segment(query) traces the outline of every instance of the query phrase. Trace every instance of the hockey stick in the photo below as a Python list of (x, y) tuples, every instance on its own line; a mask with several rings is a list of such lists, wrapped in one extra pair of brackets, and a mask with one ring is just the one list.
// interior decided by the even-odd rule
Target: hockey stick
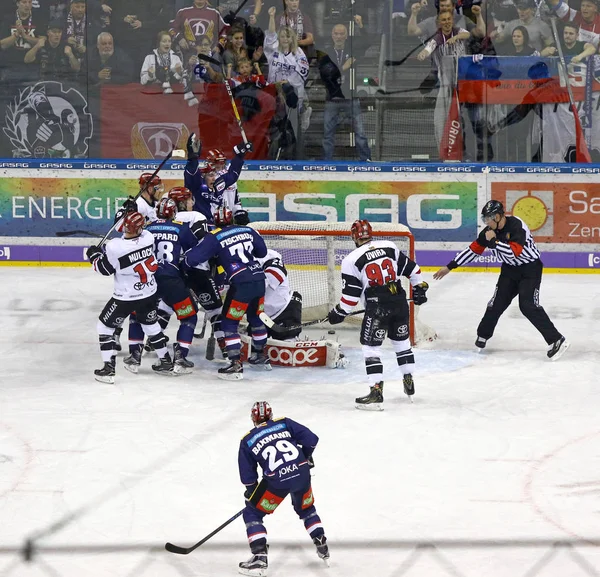
[[(274, 320), (262, 311), (259, 315), (260, 320), (269, 328), (278, 333), (286, 332), (291, 330), (295, 330), (314, 325), (326, 322), (329, 318), (327, 317), (295, 325), (286, 326), (277, 324)], [(363, 309), (346, 314), (346, 316), (352, 316), (364, 313), (365, 309)]]
[(207, 62), (221, 67), (222, 72), (224, 80), (223, 81), (226, 87), (231, 103), (234, 114), (244, 142), (244, 144), (248, 145), (248, 140), (242, 124), (241, 118), (228, 80), (226, 77), (225, 71), (222, 63), (211, 57), (202, 54), (198, 54), (198, 58)]
[(205, 358), (210, 361), (214, 360), (215, 355), (216, 339), (214, 335), (214, 325), (211, 328), (211, 333), (207, 341), (205, 353)]
[(202, 326), (201, 331), (200, 333), (194, 333), (194, 338), (203, 339), (205, 335), (205, 334), (208, 318), (205, 312)]
[[(147, 190), (151, 182), (163, 167), (167, 161), (171, 159), (175, 152), (176, 152), (174, 144), (171, 150), (165, 157), (151, 176), (140, 189), (136, 196), (133, 199), (134, 202)], [(125, 215), (114, 223), (106, 234), (102, 238), (98, 244), (99, 247), (103, 246), (112, 232), (119, 227), (125, 218)], [(176, 158), (185, 158), (185, 152), (177, 150)]]
[[(571, 109), (574, 119), (576, 138), (576, 162), (584, 162), (591, 163), (591, 157), (587, 145), (583, 136), (583, 131), (569, 80), (569, 76), (560, 39), (558, 35), (556, 23), (556, 16), (551, 16), (551, 22), (552, 30), (559, 55), (560, 67), (562, 70), (563, 79), (566, 85), (568, 95)], [(580, 148), (577, 144), (579, 140), (582, 149), (580, 153)], [(577, 135), (581, 135), (581, 138), (577, 138)], [(588, 62), (588, 66), (593, 65)]]
[(243, 514), (244, 509), (242, 509), (205, 537), (201, 540), (192, 546), (187, 548), (178, 546), (171, 543), (165, 543), (165, 549), (170, 552), (177, 554), (186, 555), (190, 553), (203, 544), (231, 523), (240, 516)]
[(58, 237), (64, 237), (77, 235), (81, 235), (95, 237), (100, 237), (101, 235), (97, 233), (94, 233), (90, 231), (80, 230), (74, 230), (70, 231), (61, 231), (54, 233)]

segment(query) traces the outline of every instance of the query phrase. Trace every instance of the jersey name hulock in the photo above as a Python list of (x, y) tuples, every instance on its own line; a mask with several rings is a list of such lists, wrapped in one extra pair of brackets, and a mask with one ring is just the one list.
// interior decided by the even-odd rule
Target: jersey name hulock
[(151, 246), (146, 247), (146, 248), (129, 253), (119, 258), (119, 263), (121, 268), (125, 268), (133, 264), (146, 259), (153, 256), (153, 247)]

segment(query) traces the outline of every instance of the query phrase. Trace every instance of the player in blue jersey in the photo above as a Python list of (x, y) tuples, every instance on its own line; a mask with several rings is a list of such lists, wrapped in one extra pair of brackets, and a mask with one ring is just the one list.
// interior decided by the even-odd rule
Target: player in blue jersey
[[(329, 554), (326, 536), (315, 507), (309, 470), (314, 465), (312, 454), (319, 440), (313, 432), (303, 425), (285, 417), (274, 419), (269, 403), (262, 401), (254, 403), (250, 416), (255, 427), (241, 439), (238, 456), (238, 463), (241, 482), (246, 486), (245, 496), (246, 504), (243, 515), (252, 556), (248, 561), (239, 564), (239, 573), (252, 576), (265, 576), (267, 571), (267, 531), (263, 524), (264, 516), (273, 512), (289, 493), (293, 506), (317, 548), (318, 556), (328, 564)], [(258, 482), (257, 465), (262, 468), (262, 480)]]
[(222, 267), (229, 287), (223, 306), (221, 318), (221, 329), (224, 334), (226, 350), (230, 365), (218, 370), (218, 377), (227, 380), (241, 380), (243, 376), (243, 368), (241, 360), (241, 341), (239, 333), (239, 324), (245, 313), (252, 330), (252, 341), (254, 353), (248, 361), (251, 365), (260, 366), (266, 370), (271, 370), (271, 366), (265, 351), (267, 331), (258, 314), (264, 310), (265, 277), (261, 264), (255, 260), (266, 256), (267, 250), (264, 240), (258, 232), (251, 228), (233, 224), (233, 214), (226, 206), (222, 206), (214, 215), (215, 224), (219, 227), (205, 235), (201, 243), (187, 252), (185, 256), (186, 266), (194, 268), (214, 258), (218, 266)]
[[(158, 262), (158, 268), (154, 275), (157, 283), (157, 293), (161, 300), (158, 309), (158, 321), (164, 331), (172, 313), (176, 314), (180, 324), (177, 334), (177, 341), (173, 345), (174, 372), (181, 374), (189, 373), (194, 365), (187, 358), (197, 320), (197, 311), (189, 289), (186, 285), (179, 266), (183, 253), (197, 245), (199, 240), (187, 224), (174, 220), (177, 213), (177, 206), (174, 200), (164, 197), (159, 202), (156, 209), (158, 219), (147, 225), (146, 230), (154, 235), (154, 253)], [(130, 323), (129, 335), (130, 345), (130, 354), (124, 361), (125, 368), (137, 374), (141, 361), (143, 342), (143, 333), (138, 329), (139, 323)]]
[(232, 210), (236, 224), (245, 225), (249, 223), (248, 213), (242, 208), (236, 184), (241, 173), (244, 162), (244, 155), (253, 149), (251, 143), (242, 143), (233, 148), (235, 155), (227, 169), (225, 167), (226, 158), (220, 150), (216, 149), (208, 151), (205, 168), (199, 168), (199, 156), (201, 149), (201, 144), (193, 132), (189, 137), (187, 146), (188, 158), (184, 174), (184, 184), (194, 195), (194, 210), (199, 211), (211, 222), (215, 213), (219, 207), (226, 205)]

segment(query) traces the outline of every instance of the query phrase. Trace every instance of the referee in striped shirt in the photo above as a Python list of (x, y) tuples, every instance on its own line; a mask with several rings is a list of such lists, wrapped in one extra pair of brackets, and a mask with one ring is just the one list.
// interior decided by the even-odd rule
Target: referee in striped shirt
[(487, 342), (492, 336), (499, 319), (515, 297), (519, 296), (519, 307), (522, 313), (542, 335), (549, 347), (547, 357), (554, 361), (561, 357), (570, 345), (558, 331), (539, 302), (539, 292), (542, 276), (543, 265), (540, 259), (540, 253), (526, 224), (518, 217), (505, 215), (504, 208), (501, 202), (494, 200), (489, 200), (482, 209), (482, 217), (485, 227), (474, 242), (460, 253), (446, 266), (439, 269), (434, 275), (433, 279), (440, 280), (452, 270), (471, 262), (489, 248), (502, 263), (500, 275), (495, 290), (477, 330), (476, 346), (481, 350), (485, 348)]

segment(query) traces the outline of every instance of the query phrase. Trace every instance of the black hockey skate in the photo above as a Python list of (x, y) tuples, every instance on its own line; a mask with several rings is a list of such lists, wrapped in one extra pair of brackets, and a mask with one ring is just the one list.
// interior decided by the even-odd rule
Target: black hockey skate
[(272, 370), (272, 368), (269, 357), (267, 355), (265, 350), (258, 352), (259, 351), (254, 352), (248, 359), (249, 364), (258, 368), (262, 368), (263, 370), (270, 371)]
[(194, 367), (194, 363), (188, 360), (183, 354), (182, 348), (179, 343), (174, 343), (173, 345), (174, 357), (173, 355), (174, 368), (175, 372), (179, 374), (188, 374), (192, 372), (192, 368)]
[(550, 360), (555, 361), (562, 357), (569, 347), (570, 343), (566, 340), (564, 336), (561, 336), (561, 338), (550, 346), (547, 355)]
[(357, 409), (368, 410), (383, 410), (383, 387), (384, 383), (382, 381), (370, 387), (370, 393), (364, 397), (360, 397), (355, 399)]
[(156, 373), (167, 376), (176, 376), (177, 374), (174, 369), (174, 364), (168, 352), (164, 357), (160, 359), (158, 363), (152, 365), (152, 368)]
[(239, 574), (255, 577), (266, 577), (268, 568), (267, 551), (264, 550), (256, 554), (253, 554), (248, 561), (239, 563)]
[(123, 361), (125, 369), (137, 375), (141, 362), (142, 350), (141, 346), (137, 346), (130, 355), (126, 357)]
[(403, 379), (404, 391), (406, 395), (411, 396), (415, 394), (414, 382), (413, 378), (411, 374), (404, 374)]
[(111, 384), (114, 384), (115, 380), (115, 376), (116, 356), (112, 356), (110, 361), (104, 363), (103, 368), (94, 371), (95, 379), (100, 382)]
[(475, 346), (477, 347), (477, 352), (481, 353), (486, 346), (487, 340), (487, 339), (478, 336), (475, 342)]
[(319, 558), (323, 560), (328, 567), (329, 565), (329, 560), (330, 556), (328, 547), (327, 543), (327, 539), (325, 535), (321, 535), (323, 536), (313, 538), (313, 543), (315, 544)]
[(217, 377), (223, 380), (231, 380), (229, 381), (242, 380), (243, 378), (243, 367), (242, 362), (238, 359), (232, 361), (228, 366), (220, 369), (218, 369)]

